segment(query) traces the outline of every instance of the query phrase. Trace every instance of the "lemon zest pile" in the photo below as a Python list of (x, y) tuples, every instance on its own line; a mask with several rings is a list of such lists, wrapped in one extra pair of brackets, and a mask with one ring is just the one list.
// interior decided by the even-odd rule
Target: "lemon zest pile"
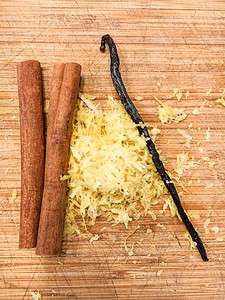
[[(83, 96), (81, 96), (85, 101), (87, 107), (81, 103), (75, 120), (71, 142), (71, 153), (67, 178), (69, 191), (65, 224), (65, 232), (78, 234), (84, 229), (95, 224), (97, 218), (103, 217), (115, 225), (121, 223), (127, 228), (129, 223), (140, 215), (141, 210), (152, 216), (152, 206), (155, 201), (165, 194), (166, 190), (156, 170), (151, 157), (146, 146), (146, 142), (143, 137), (140, 137), (136, 126), (131, 120), (119, 103), (109, 96), (107, 104), (109, 108), (105, 111), (91, 104), (90, 109), (90, 100)], [(81, 225), (77, 223), (78, 219), (83, 221)]]

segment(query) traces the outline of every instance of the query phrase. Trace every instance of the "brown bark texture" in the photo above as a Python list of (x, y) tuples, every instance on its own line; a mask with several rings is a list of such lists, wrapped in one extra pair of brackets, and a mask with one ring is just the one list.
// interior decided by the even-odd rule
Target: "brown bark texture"
[(68, 63), (66, 64), (56, 64), (53, 71), (52, 86), (49, 106), (48, 121), (46, 155), (44, 190), (42, 202), (40, 221), (36, 253), (39, 255), (55, 255), (60, 254), (62, 245), (64, 217), (66, 198), (66, 182), (59, 179), (62, 175), (66, 174), (68, 167), (70, 140), (71, 138), (73, 117), (79, 89), (81, 66), (75, 63)]
[(19, 248), (32, 248), (36, 246), (38, 228), (39, 222), (41, 202), (43, 191), (45, 143), (44, 140), (43, 108), (42, 87), (42, 79), (40, 63), (37, 61), (31, 60), (17, 63), (18, 91), (20, 114), (21, 155), (21, 201), (20, 220), (19, 243)]

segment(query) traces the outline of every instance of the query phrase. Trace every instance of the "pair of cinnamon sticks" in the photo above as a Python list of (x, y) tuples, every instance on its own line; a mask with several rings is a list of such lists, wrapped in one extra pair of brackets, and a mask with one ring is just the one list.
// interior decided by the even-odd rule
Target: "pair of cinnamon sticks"
[(41, 67), (39, 61), (26, 61), (17, 64), (18, 90), (20, 111), (21, 145), (21, 208), (20, 221), (19, 248), (31, 248), (36, 247), (36, 253), (39, 255), (56, 255), (60, 253), (62, 245), (66, 190), (66, 183), (60, 180), (60, 176), (64, 175), (67, 171), (69, 155), (69, 149), (72, 126), (73, 115), (79, 90), (81, 66), (75, 63), (69, 63), (65, 64), (61, 63), (54, 66), (48, 116), (47, 138), (45, 144), (43, 109), (43, 93)]

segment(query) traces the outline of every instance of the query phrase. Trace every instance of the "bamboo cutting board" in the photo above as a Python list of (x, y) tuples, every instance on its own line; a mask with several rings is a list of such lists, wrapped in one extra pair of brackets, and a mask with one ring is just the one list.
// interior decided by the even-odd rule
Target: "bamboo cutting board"
[[(32, 293), (38, 289), (43, 299), (225, 299), (225, 240), (224, 218), (225, 212), (225, 143), (225, 108), (215, 102), (225, 85), (225, 2), (221, 0), (173, 0), (169, 1), (157, 0), (118, 0), (112, 1), (96, 0), (92, 1), (82, 0), (0, 0), (0, 265), (0, 300), (32, 299)], [(18, 61), (36, 59), (42, 63), (46, 99), (48, 100), (50, 80), (53, 63), (59, 61), (74, 61), (80, 63), (83, 69), (82, 89), (97, 96), (103, 102), (107, 94), (115, 95), (109, 72), (109, 55), (99, 52), (100, 37), (106, 33), (110, 33), (118, 44), (121, 60), (121, 71), (131, 97), (143, 96), (144, 100), (136, 103), (146, 122), (156, 125), (161, 129), (161, 134), (157, 141), (157, 145), (166, 161), (169, 170), (174, 170), (176, 155), (185, 150), (198, 160), (205, 155), (217, 163), (210, 168), (203, 160), (199, 167), (187, 172), (182, 182), (186, 187), (181, 198), (188, 213), (193, 216), (193, 223), (197, 227), (208, 249), (209, 263), (203, 263), (196, 251), (192, 252), (188, 242), (184, 236), (184, 227), (175, 218), (171, 218), (169, 212), (161, 215), (162, 205), (155, 210), (157, 217), (156, 222), (147, 217), (139, 221), (140, 227), (127, 241), (129, 248), (134, 241), (134, 256), (128, 256), (124, 249), (124, 242), (127, 236), (135, 230), (137, 223), (133, 222), (127, 232), (122, 226), (111, 227), (101, 219), (91, 230), (92, 234), (100, 233), (100, 240), (89, 243), (90, 233), (82, 237), (65, 238), (63, 248), (63, 256), (56, 258), (44, 258), (36, 256), (33, 250), (18, 250), (19, 209), (20, 201), (20, 144), (17, 87), (15, 66)], [(160, 124), (157, 115), (157, 103), (153, 100), (154, 95), (161, 99), (169, 96), (174, 88), (181, 88), (185, 91), (191, 91), (187, 100), (168, 100), (170, 104), (184, 108), (189, 114), (188, 118), (179, 124), (165, 125)], [(191, 149), (187, 149), (184, 144), (184, 138), (177, 132), (178, 128), (184, 129), (193, 122), (193, 141)], [(200, 115), (192, 115), (191, 111), (202, 104), (204, 98), (208, 100)], [(210, 142), (205, 141), (206, 129), (210, 127), (211, 137)], [(209, 218), (208, 230), (203, 229)], [(210, 87), (212, 91), (210, 95), (205, 96)], [(198, 142), (204, 153), (199, 153)]]

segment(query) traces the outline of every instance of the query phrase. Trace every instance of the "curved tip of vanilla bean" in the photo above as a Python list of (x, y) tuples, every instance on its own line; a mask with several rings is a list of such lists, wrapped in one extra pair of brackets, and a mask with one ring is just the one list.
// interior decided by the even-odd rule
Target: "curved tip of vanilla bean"
[(113, 41), (110, 35), (108, 34), (106, 34), (102, 36), (101, 41), (100, 51), (103, 52), (105, 52), (106, 44), (106, 42), (111, 42), (109, 41), (113, 42)]
[(103, 35), (101, 39), (101, 43), (100, 50), (101, 52), (105, 52), (105, 48), (106, 48), (105, 44), (106, 40), (109, 35), (107, 34), (105, 35)]

